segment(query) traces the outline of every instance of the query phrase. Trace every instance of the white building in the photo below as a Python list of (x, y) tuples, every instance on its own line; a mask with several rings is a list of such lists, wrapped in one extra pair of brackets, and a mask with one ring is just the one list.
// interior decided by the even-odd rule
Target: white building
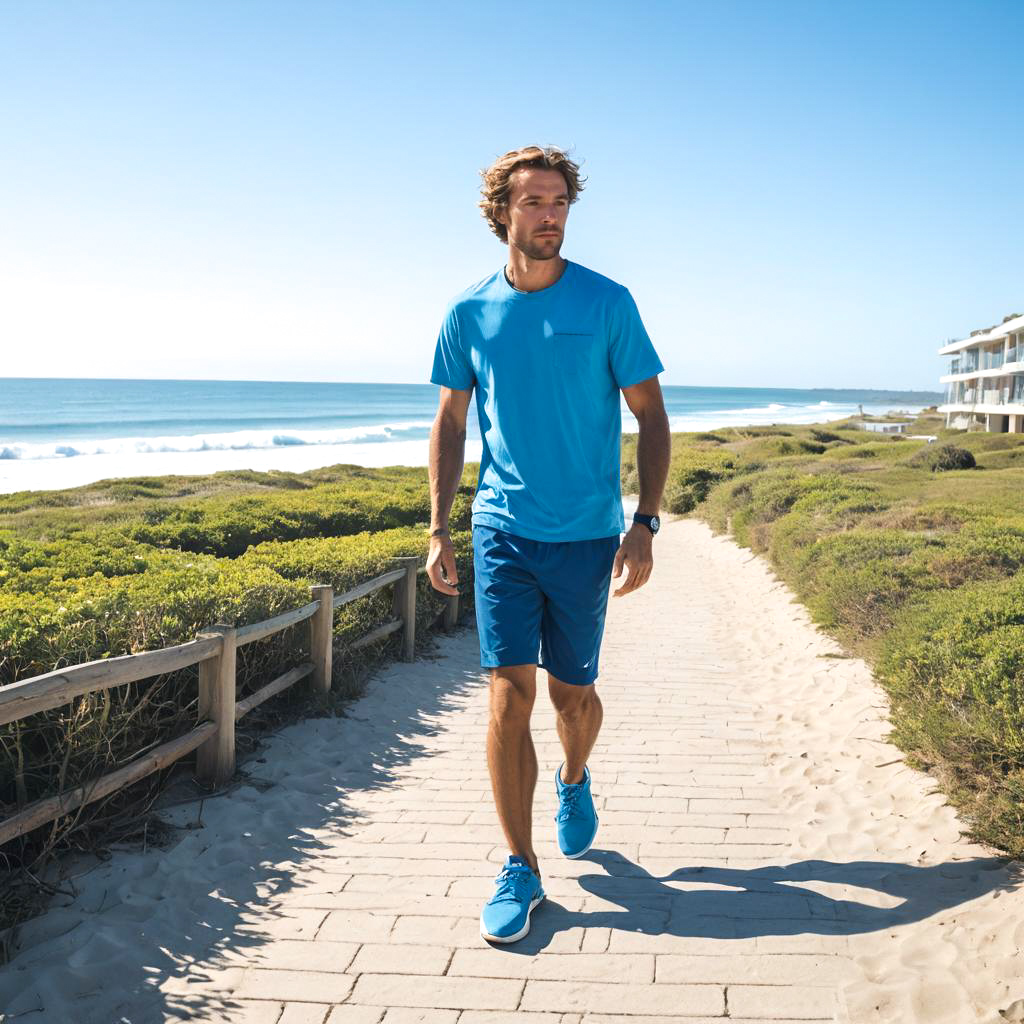
[(946, 385), (946, 402), (938, 407), (946, 416), (946, 427), (966, 429), (976, 424), (991, 432), (1024, 433), (1024, 314), (1005, 319), (999, 326), (972, 332), (969, 338), (946, 345), (939, 350), (940, 355), (952, 357), (948, 373), (939, 379)]

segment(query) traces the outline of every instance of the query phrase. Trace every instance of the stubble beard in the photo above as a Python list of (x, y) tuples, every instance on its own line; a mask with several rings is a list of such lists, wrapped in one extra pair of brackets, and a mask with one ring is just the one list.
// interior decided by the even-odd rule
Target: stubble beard
[(539, 261), (546, 261), (558, 258), (564, 235), (559, 234), (556, 238), (541, 239), (539, 244), (528, 240), (511, 239), (513, 246), (524, 254), (529, 259)]

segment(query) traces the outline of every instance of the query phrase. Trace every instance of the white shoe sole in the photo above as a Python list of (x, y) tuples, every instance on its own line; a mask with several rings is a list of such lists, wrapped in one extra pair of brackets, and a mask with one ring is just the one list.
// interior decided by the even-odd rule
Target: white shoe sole
[(545, 897), (541, 896), (532, 901), (528, 911), (524, 927), (518, 932), (510, 936), (495, 936), (487, 933), (484, 927), (482, 917), (480, 925), (480, 934), (487, 941), (500, 944), (508, 944), (519, 940), (527, 935), (530, 929), (530, 915), (537, 906), (542, 902)]
[(599, 819), (596, 819), (595, 831), (586, 847), (582, 850), (573, 854), (563, 854), (568, 859), (577, 859), (583, 857), (592, 847), (596, 839), (599, 827)]

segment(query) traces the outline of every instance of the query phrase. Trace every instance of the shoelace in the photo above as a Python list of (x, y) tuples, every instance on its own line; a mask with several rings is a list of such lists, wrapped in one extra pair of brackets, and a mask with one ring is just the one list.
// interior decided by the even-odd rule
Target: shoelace
[(561, 792), (559, 810), (555, 821), (563, 822), (574, 816), (581, 816), (577, 803), (583, 792), (583, 783), (571, 785), (565, 784)]
[(526, 866), (512, 865), (514, 866), (504, 868), (495, 880), (498, 887), (491, 901), (493, 903), (512, 901), (519, 903), (523, 901), (524, 895), (520, 890), (524, 884), (528, 882), (532, 870)]

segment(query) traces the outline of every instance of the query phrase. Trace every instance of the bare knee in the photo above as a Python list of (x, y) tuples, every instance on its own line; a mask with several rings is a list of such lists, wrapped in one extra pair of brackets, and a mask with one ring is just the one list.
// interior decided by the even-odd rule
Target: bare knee
[(600, 707), (600, 701), (594, 684), (583, 686), (568, 684), (549, 676), (549, 694), (557, 714), (565, 721), (572, 721), (593, 715)]
[(522, 727), (528, 725), (535, 699), (536, 686), (535, 681), (535, 666), (506, 666), (491, 669), (490, 696), (490, 715), (492, 724), (499, 726)]

